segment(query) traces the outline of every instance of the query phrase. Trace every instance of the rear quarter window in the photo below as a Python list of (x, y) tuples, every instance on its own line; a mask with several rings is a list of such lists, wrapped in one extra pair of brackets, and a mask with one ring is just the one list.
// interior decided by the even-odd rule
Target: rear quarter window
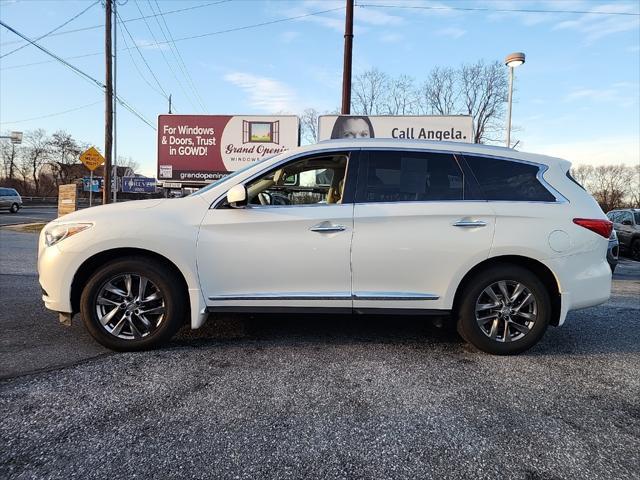
[(477, 156), (464, 156), (465, 160), (469, 166), (475, 177), (485, 200), (504, 201), (528, 201), (553, 202), (557, 199), (537, 178), (540, 168), (539, 166), (511, 160)]

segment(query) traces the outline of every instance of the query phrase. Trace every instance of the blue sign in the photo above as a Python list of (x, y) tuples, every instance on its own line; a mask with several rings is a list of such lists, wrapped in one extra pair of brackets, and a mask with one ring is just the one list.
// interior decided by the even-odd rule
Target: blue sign
[(96, 192), (100, 192), (102, 188), (102, 177), (93, 177), (93, 184), (90, 188), (91, 181), (91, 177), (83, 177), (83, 191), (87, 192), (90, 191)]
[(123, 177), (122, 182), (122, 191), (126, 193), (154, 193), (156, 190), (156, 181), (154, 178), (140, 177)]

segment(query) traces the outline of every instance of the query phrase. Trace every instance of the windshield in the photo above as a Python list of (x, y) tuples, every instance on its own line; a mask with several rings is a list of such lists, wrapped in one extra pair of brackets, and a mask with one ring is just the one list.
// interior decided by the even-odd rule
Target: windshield
[(233, 172), (226, 176), (221, 178), (216, 181), (211, 183), (203, 188), (193, 193), (188, 196), (196, 196), (206, 192), (214, 188), (232, 178), (235, 177), (249, 169), (262, 163), (269, 159), (274, 157), (275, 155), (270, 156), (266, 157), (257, 162), (251, 163), (240, 169)]

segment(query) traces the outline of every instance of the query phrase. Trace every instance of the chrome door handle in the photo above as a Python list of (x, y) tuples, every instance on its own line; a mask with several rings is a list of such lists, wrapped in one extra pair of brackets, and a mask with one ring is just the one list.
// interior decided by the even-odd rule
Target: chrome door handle
[(475, 227), (483, 227), (487, 225), (488, 224), (484, 221), (479, 220), (475, 221), (467, 220), (460, 220), (453, 224), (453, 226), (460, 227), (468, 227), (466, 228)]
[(314, 226), (310, 228), (310, 231), (321, 233), (327, 233), (345, 231), (346, 227), (342, 225), (334, 225), (324, 222)]

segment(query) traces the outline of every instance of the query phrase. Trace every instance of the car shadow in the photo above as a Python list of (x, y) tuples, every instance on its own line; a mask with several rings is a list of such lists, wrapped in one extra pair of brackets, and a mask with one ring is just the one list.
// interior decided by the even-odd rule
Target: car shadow
[[(399, 348), (409, 346), (453, 353), (476, 352), (474, 348), (466, 344), (456, 332), (451, 317), (440, 317), (440, 325), (431, 317), (401, 316), (341, 315), (307, 315), (239, 314), (235, 315), (212, 316), (201, 329), (191, 330), (187, 327), (183, 328), (171, 343), (168, 348), (213, 346), (221, 343), (254, 346), (258, 343), (290, 345), (311, 344), (315, 345), (358, 344), (397, 344)], [(640, 353), (640, 316), (636, 319), (638, 311), (620, 305), (604, 305), (570, 313), (564, 326), (560, 328), (550, 327), (541, 341), (530, 350), (520, 355), (531, 356), (580, 356), (623, 353)]]
[[(216, 342), (242, 341), (276, 343), (362, 343), (437, 344), (451, 348), (459, 348), (464, 344), (447, 318), (435, 317), (352, 315), (315, 314), (311, 315), (287, 314), (227, 314), (211, 316), (201, 329), (191, 330), (187, 327), (183, 328), (172, 343), (176, 345), (192, 345)], [(442, 320), (438, 325), (438, 319)]]

